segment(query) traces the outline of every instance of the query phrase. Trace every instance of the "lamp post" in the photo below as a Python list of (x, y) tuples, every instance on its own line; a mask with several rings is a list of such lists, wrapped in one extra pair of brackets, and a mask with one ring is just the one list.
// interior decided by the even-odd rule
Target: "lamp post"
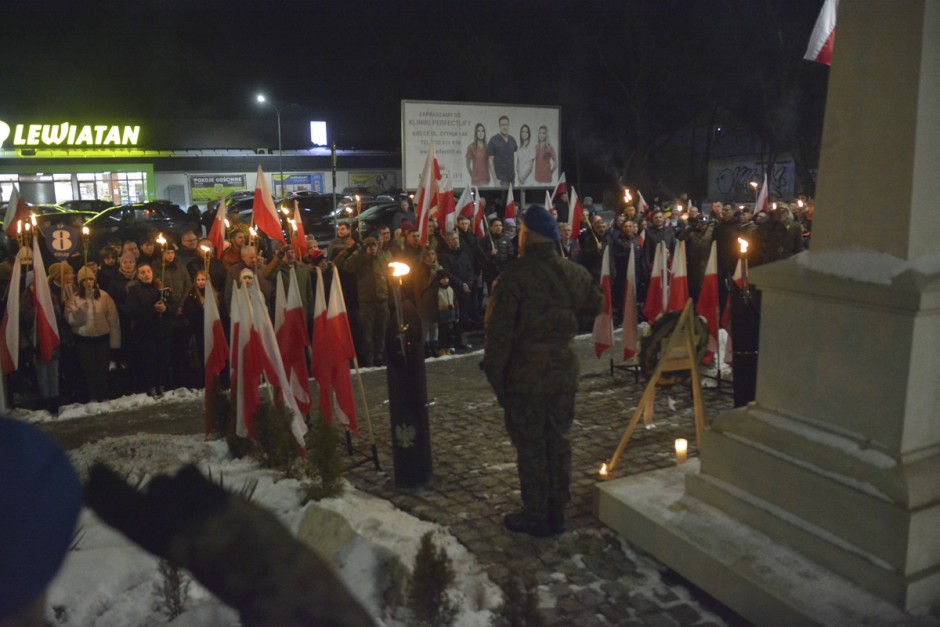
[(281, 109), (271, 102), (262, 94), (258, 94), (256, 97), (257, 102), (271, 106), (275, 110), (277, 118), (278, 142), (279, 169), (283, 191), (283, 196), (286, 196), (286, 182), (284, 176), (282, 156), (283, 156), (281, 126)]

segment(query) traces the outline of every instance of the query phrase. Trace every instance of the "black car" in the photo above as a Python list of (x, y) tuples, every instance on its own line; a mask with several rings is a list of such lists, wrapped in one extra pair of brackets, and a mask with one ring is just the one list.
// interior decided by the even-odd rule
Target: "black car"
[(89, 212), (97, 214), (115, 205), (112, 201), (99, 199), (82, 199), (80, 200), (71, 200), (61, 203), (62, 207), (69, 211), (80, 212)]
[(186, 230), (192, 226), (185, 212), (179, 205), (163, 200), (157, 200), (148, 202), (111, 207), (86, 222), (91, 232), (92, 245), (96, 250), (111, 240), (131, 240), (139, 242), (145, 240), (152, 235), (161, 232), (171, 235), (168, 240), (175, 241)]
[(278, 205), (279, 209), (287, 208), (292, 218), (295, 200), (300, 211), (301, 220), (305, 233), (314, 235), (319, 240), (329, 240), (335, 236), (335, 230), (333, 222), (330, 216), (334, 208), (332, 204), (332, 195), (308, 194), (303, 194), (281, 200)]
[(373, 204), (367, 208), (363, 207), (360, 215), (358, 219), (353, 215), (350, 221), (352, 231), (358, 231), (359, 227), (360, 219), (362, 223), (362, 232), (364, 237), (370, 236), (380, 228), (387, 227), (392, 231), (392, 224), (394, 217), (399, 211), (401, 207), (401, 203), (396, 201), (390, 202), (385, 201), (377, 204)]

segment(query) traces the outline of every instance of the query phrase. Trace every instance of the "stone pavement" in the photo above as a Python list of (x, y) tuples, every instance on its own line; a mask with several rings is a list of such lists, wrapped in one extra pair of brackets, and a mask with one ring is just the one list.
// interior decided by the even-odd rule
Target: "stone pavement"
[[(644, 388), (625, 370), (611, 375), (609, 355), (618, 353), (616, 347), (598, 361), (588, 336), (574, 342), (582, 364), (575, 423), (572, 429), (572, 502), (568, 507), (567, 533), (547, 540), (506, 532), (501, 523), (504, 514), (519, 509), (520, 499), (514, 452), (503, 427), (502, 414), (478, 365), (483, 353), (426, 361), (434, 478), (424, 489), (397, 489), (394, 485), (385, 369), (375, 369), (362, 373), (382, 469), (377, 472), (371, 463), (360, 465), (346, 474), (355, 487), (381, 497), (417, 517), (444, 525), (472, 552), (494, 582), (503, 586), (514, 576), (528, 588), (536, 587), (547, 624), (632, 625), (747, 624), (744, 620), (649, 557), (639, 553), (593, 516), (595, 474), (602, 462), (613, 454)], [(696, 455), (689, 385), (659, 390), (655, 408), (655, 428), (637, 430), (618, 464), (617, 475), (643, 472), (674, 464), (674, 440), (681, 436), (689, 441), (690, 455)], [(730, 385), (725, 383), (723, 388), (704, 390), (707, 420), (731, 406)], [(480, 345), (480, 337), (471, 337), (471, 344)]]

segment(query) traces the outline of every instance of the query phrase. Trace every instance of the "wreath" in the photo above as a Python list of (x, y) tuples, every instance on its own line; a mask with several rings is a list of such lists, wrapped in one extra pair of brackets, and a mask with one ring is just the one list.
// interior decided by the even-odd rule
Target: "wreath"
[[(651, 326), (649, 334), (641, 338), (640, 349), (638, 361), (642, 374), (648, 378), (652, 376), (661, 358), (667, 343), (675, 330), (682, 311), (672, 311), (661, 316)], [(693, 347), (695, 351), (697, 363), (701, 363), (707, 351), (708, 330), (703, 320), (697, 316), (693, 316), (694, 322)], [(658, 385), (662, 387), (667, 387), (682, 383), (689, 379), (689, 370), (684, 370), (665, 372), (661, 374)]]

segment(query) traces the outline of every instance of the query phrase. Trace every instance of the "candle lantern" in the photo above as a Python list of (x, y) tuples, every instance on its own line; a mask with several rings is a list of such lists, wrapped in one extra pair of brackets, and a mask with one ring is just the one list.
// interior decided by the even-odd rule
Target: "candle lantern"
[(679, 438), (675, 440), (675, 445), (676, 463), (679, 465), (683, 464), (687, 460), (688, 442), (685, 438)]

